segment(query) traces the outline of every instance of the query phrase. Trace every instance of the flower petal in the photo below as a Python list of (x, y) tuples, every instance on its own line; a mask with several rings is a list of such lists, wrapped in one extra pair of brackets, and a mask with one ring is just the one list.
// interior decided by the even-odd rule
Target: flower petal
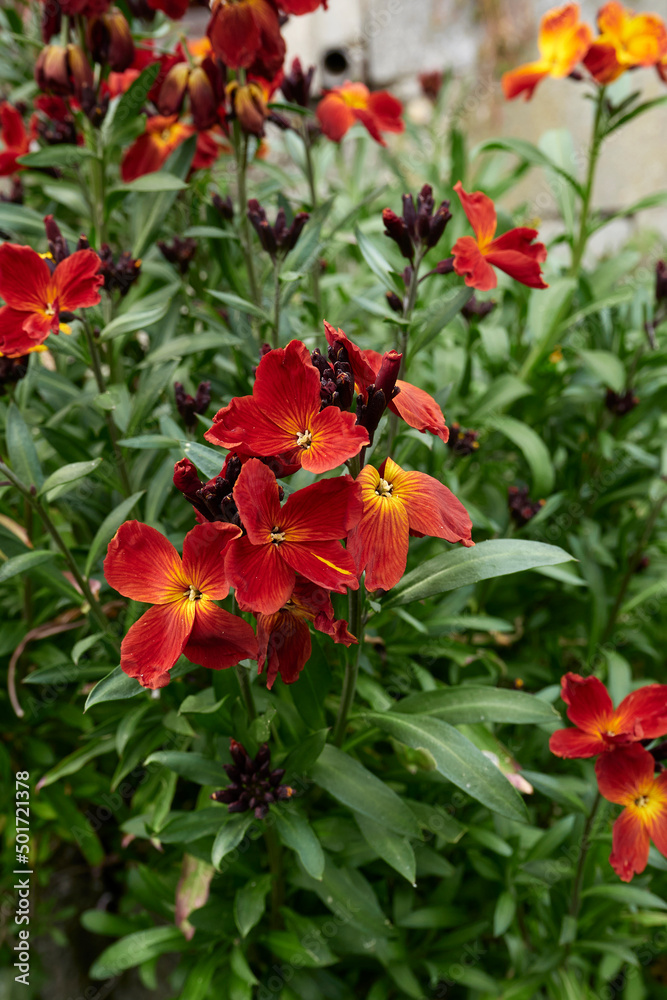
[(261, 411), (271, 420), (284, 430), (296, 435), (311, 426), (311, 422), (320, 409), (320, 375), (312, 363), (308, 350), (301, 341), (292, 340), (284, 349), (280, 348), (269, 351), (260, 361), (253, 390), (253, 396)]
[(73, 311), (78, 308), (89, 307), (97, 304), (102, 300), (98, 290), (104, 281), (103, 275), (98, 273), (101, 266), (100, 258), (93, 250), (83, 249), (73, 253), (58, 264), (49, 285), (56, 291), (60, 311)]
[(459, 237), (452, 249), (455, 273), (465, 277), (465, 285), (481, 291), (487, 291), (497, 287), (497, 277), (493, 269), (482, 253), (475, 239), (469, 236)]
[(571, 722), (585, 732), (598, 735), (602, 732), (611, 729), (614, 715), (612, 701), (606, 688), (597, 677), (584, 678), (577, 674), (569, 672), (561, 678), (561, 698), (568, 706), (567, 715)]
[(474, 231), (478, 243), (481, 249), (492, 240), (496, 231), (497, 221), (496, 211), (492, 200), (482, 192), (473, 192), (469, 193), (464, 190), (460, 181), (454, 185), (454, 189), (458, 195), (465, 213)]
[(538, 60), (520, 66), (503, 74), (501, 81), (503, 92), (506, 100), (512, 100), (523, 94), (525, 100), (530, 100), (538, 84), (546, 77), (550, 75), (548, 64), (543, 60)]
[(646, 793), (652, 787), (655, 762), (651, 754), (639, 744), (632, 744), (626, 747), (616, 749), (599, 757), (596, 762), (595, 769), (600, 792), (607, 800), (627, 806), (634, 804), (634, 799)]
[(257, 659), (258, 653), (257, 638), (251, 626), (241, 618), (226, 611), (205, 597), (191, 603), (195, 604), (195, 614), (193, 627), (183, 653), (190, 661), (210, 669), (224, 669), (235, 665), (245, 658)]
[(111, 587), (130, 599), (155, 604), (165, 604), (181, 600), (189, 583), (184, 576), (180, 557), (171, 543), (155, 529), (134, 519), (122, 524), (109, 544), (107, 555), (104, 561), (104, 575)]
[(363, 505), (363, 514), (357, 526), (348, 537), (347, 547), (354, 560), (359, 573), (366, 569), (366, 588), (370, 591), (378, 589), (389, 590), (398, 583), (404, 573), (407, 561), (409, 534), (408, 514), (401, 499), (393, 496), (380, 496), (375, 492), (380, 482), (380, 473), (368, 464), (356, 479), (360, 485)]
[[(24, 324), (32, 314), (27, 312), (18, 310), (9, 306), (0, 307), (0, 354), (9, 357), (19, 357), (33, 349), (42, 342), (45, 337), (33, 337), (24, 329)], [(46, 331), (46, 337), (50, 331), (50, 324)]]
[(233, 539), (241, 536), (241, 530), (237, 525), (221, 522), (207, 522), (198, 525), (186, 535), (183, 548), (183, 573), (200, 592), (212, 599), (223, 599), (229, 592), (229, 583), (226, 577), (224, 565), (226, 549)]
[(377, 352), (369, 350), (362, 350), (348, 338), (342, 329), (337, 330), (325, 320), (324, 324), (327, 343), (335, 349), (339, 344), (345, 349), (356, 383), (362, 391), (374, 382), (382, 360), (382, 355)]
[(389, 404), (389, 409), (397, 414), (410, 426), (422, 432), (427, 431), (436, 435), (445, 443), (449, 440), (449, 430), (446, 425), (444, 416), (440, 407), (432, 396), (420, 388), (398, 379), (396, 385), (400, 390), (398, 394)]
[(230, 584), (235, 588), (239, 602), (242, 606), (264, 614), (274, 614), (285, 604), (293, 590), (295, 579), (294, 571), (283, 558), (280, 551), (284, 548), (284, 544), (279, 546), (271, 543), (260, 545), (253, 545), (248, 536), (233, 540), (229, 547), (225, 560), (226, 573)]
[(472, 523), (464, 506), (447, 487), (434, 478), (419, 472), (405, 472), (392, 459), (388, 458), (379, 470), (381, 475), (393, 488), (392, 496), (398, 498), (404, 505), (408, 518), (410, 530), (418, 534), (441, 538), (454, 543), (459, 541), (468, 547), (473, 545), (471, 537)]
[(356, 121), (354, 112), (345, 102), (338, 92), (332, 91), (324, 96), (317, 106), (316, 115), (323, 133), (333, 141), (339, 142)]
[(294, 570), (325, 589), (343, 593), (348, 587), (355, 591), (359, 585), (354, 561), (350, 553), (337, 541), (313, 541), (305, 543), (294, 543), (287, 541), (278, 546), (281, 556)]
[(538, 235), (536, 230), (523, 227), (517, 227), (501, 235), (488, 246), (485, 253), (486, 260), (526, 286), (536, 288), (545, 288), (549, 286), (543, 281), (540, 265), (547, 258), (547, 250), (543, 244), (530, 242)]
[(611, 866), (623, 882), (630, 882), (635, 874), (639, 874), (644, 871), (647, 865), (650, 845), (648, 829), (641, 821), (635, 812), (625, 809), (614, 823), (612, 835), (612, 852), (609, 859)]
[(356, 424), (355, 414), (341, 411), (337, 406), (328, 406), (312, 418), (309, 428), (312, 438), (310, 446), (301, 450), (301, 463), (303, 468), (316, 475), (335, 469), (360, 452), (363, 447), (369, 444), (369, 437), (366, 429)]
[(659, 852), (667, 857), (667, 770), (655, 777), (654, 788), (654, 795), (660, 800), (648, 824), (649, 834)]
[(620, 704), (616, 712), (617, 719), (623, 732), (631, 735), (638, 740), (660, 737), (667, 734), (667, 685), (651, 684), (632, 692)]
[(228, 405), (220, 409), (213, 418), (213, 425), (205, 432), (204, 437), (207, 441), (244, 454), (266, 456), (279, 454), (296, 448), (296, 434), (279, 427), (262, 409), (253, 395), (233, 398)]
[(273, 527), (282, 523), (282, 513), (279, 500), (278, 486), (275, 475), (269, 468), (257, 459), (250, 459), (242, 468), (233, 490), (233, 496), (238, 508), (242, 523), (251, 542), (256, 545), (271, 544), (270, 536)]
[(27, 133), (20, 114), (14, 106), (7, 102), (3, 102), (0, 106), (0, 129), (3, 142), (7, 148), (16, 151), (18, 155), (27, 152), (29, 145)]
[(358, 486), (349, 475), (319, 481), (292, 493), (281, 510), (279, 520), (273, 523), (279, 524), (286, 533), (288, 542), (304, 543), (345, 538), (352, 527), (358, 522), (362, 512), (362, 505)]
[(27, 312), (35, 312), (46, 308), (48, 301), (48, 291), (50, 279), (50, 271), (45, 261), (32, 248), (4, 242), (0, 247), (0, 295), (8, 306)]
[(284, 683), (290, 684), (295, 682), (311, 655), (312, 645), (309, 627), (306, 621), (288, 610), (283, 609), (272, 615), (259, 615), (257, 619), (259, 646), (258, 672), (262, 674), (265, 664), (267, 665), (267, 688), (270, 690), (279, 672)]
[(188, 640), (194, 623), (196, 602), (181, 600), (177, 603), (150, 607), (130, 629), (121, 644), (121, 668), (126, 674), (137, 679), (145, 687), (154, 689), (165, 686), (169, 681), (169, 671), (181, 654)]
[(551, 736), (549, 742), (549, 749), (553, 754), (562, 758), (588, 758), (596, 756), (611, 749), (609, 744), (599, 735), (586, 733), (574, 726), (573, 728), (557, 730)]

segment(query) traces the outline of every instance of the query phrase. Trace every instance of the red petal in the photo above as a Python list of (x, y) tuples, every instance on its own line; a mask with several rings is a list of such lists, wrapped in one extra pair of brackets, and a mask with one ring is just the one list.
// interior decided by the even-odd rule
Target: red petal
[(50, 333), (50, 326), (48, 327), (44, 336), (34, 337), (24, 329), (24, 325), (32, 314), (27, 312), (14, 309), (9, 306), (0, 308), (0, 354), (9, 357), (19, 357), (35, 348)]
[(354, 559), (358, 573), (366, 569), (366, 587), (370, 592), (377, 589), (390, 590), (401, 578), (406, 568), (409, 538), (408, 514), (403, 503), (398, 497), (377, 495), (376, 491), (381, 479), (380, 473), (368, 464), (361, 472), (357, 480), (361, 487), (361, 495), (364, 509), (359, 525), (349, 534), (347, 547)]
[(183, 17), (189, 6), (189, 0), (147, 0), (150, 9), (163, 11), (169, 18), (177, 20)]
[(561, 677), (561, 698), (568, 705), (567, 716), (574, 724), (586, 732), (597, 735), (613, 728), (613, 704), (606, 688), (597, 677), (584, 678), (571, 672)]
[(577, 728), (558, 730), (551, 735), (549, 742), (549, 748), (554, 755), (564, 758), (590, 758), (610, 750), (610, 746), (601, 736), (588, 734)]
[(282, 680), (288, 684), (294, 683), (310, 657), (312, 648), (310, 631), (305, 620), (285, 609), (269, 616), (259, 615), (257, 621), (260, 652), (258, 663), (258, 672), (263, 673), (264, 664), (268, 664), (267, 675), (267, 689), (272, 687), (276, 677), (280, 673)]
[(635, 874), (639, 874), (644, 871), (647, 865), (650, 845), (648, 830), (633, 810), (625, 809), (614, 823), (612, 837), (612, 852), (609, 859), (611, 866), (623, 882), (630, 882)]
[(241, 535), (241, 529), (235, 525), (221, 522), (206, 522), (195, 527), (186, 536), (183, 548), (183, 573), (201, 593), (212, 599), (223, 599), (229, 592), (229, 583), (225, 575), (224, 560), (226, 550), (231, 541)]
[(23, 155), (22, 153), (18, 153), (15, 151), (6, 150), (0, 153), (0, 177), (9, 176), (25, 168), (21, 167), (17, 162), (17, 156)]
[(622, 701), (616, 712), (617, 719), (624, 733), (631, 734), (635, 739), (639, 740), (659, 737), (667, 734), (667, 685), (651, 684), (633, 692)]
[(494, 271), (481, 251), (475, 239), (469, 236), (459, 237), (452, 249), (452, 254), (454, 258), (454, 271), (460, 276), (465, 276), (465, 284), (478, 290), (485, 291), (493, 289), (497, 286), (497, 278)]
[(308, 428), (311, 432), (312, 440), (310, 447), (301, 450), (301, 461), (303, 468), (317, 475), (336, 468), (360, 452), (363, 447), (369, 444), (369, 437), (366, 429), (356, 424), (356, 416), (352, 413), (341, 411), (337, 406), (329, 406), (314, 416), (311, 420)]
[(345, 349), (357, 385), (363, 390), (373, 383), (382, 361), (382, 354), (371, 350), (362, 350), (349, 339), (342, 329), (337, 330), (325, 320), (324, 324), (327, 343), (334, 349), (338, 343)]
[(27, 152), (29, 144), (27, 134), (21, 116), (14, 106), (5, 101), (0, 107), (0, 126), (3, 142), (7, 148), (17, 151), (17, 156)]
[(286, 541), (279, 546), (280, 555), (293, 569), (325, 589), (343, 593), (347, 587), (354, 590), (358, 589), (358, 580), (354, 560), (348, 551), (337, 541), (312, 541), (305, 544)]
[(9, 307), (28, 312), (44, 310), (48, 302), (48, 292), (50, 280), (50, 271), (45, 261), (31, 247), (5, 243), (0, 246), (0, 295)]
[(107, 555), (104, 562), (104, 573), (107, 581), (111, 587), (130, 599), (155, 604), (165, 604), (176, 601), (181, 601), (190, 581), (185, 579), (180, 558), (176, 550), (162, 534), (150, 526), (133, 519), (122, 524), (109, 544)]
[(667, 856), (667, 771), (663, 771), (655, 780), (653, 793), (655, 797), (661, 800), (661, 804), (652, 815), (648, 824), (648, 829), (650, 837), (653, 841), (657, 849), (665, 856)]
[(270, 535), (274, 527), (282, 523), (282, 512), (280, 506), (277, 481), (271, 470), (257, 459), (250, 459), (243, 467), (233, 490), (233, 496), (238, 508), (242, 523), (247, 532), (250, 542), (256, 545), (271, 544)]
[(230, 69), (246, 68), (252, 65), (262, 45), (262, 31), (266, 30), (271, 36), (280, 34), (279, 24), (276, 14), (264, 0), (243, 0), (239, 3), (230, 5), (223, 1), (214, 6), (207, 33), (215, 52)]
[[(252, 394), (263, 414), (285, 431), (295, 436), (311, 426), (311, 422), (320, 409), (320, 377), (310, 358), (309, 352), (302, 342), (293, 339), (284, 349), (273, 349), (263, 357), (258, 367)], [(284, 446), (277, 451), (287, 450)], [(295, 444), (293, 436), (291, 446)]]
[(465, 192), (460, 181), (454, 185), (454, 189), (458, 195), (465, 213), (475, 233), (478, 242), (482, 248), (493, 239), (497, 224), (497, 218), (495, 208), (492, 200), (482, 192)]
[(57, 290), (59, 311), (73, 311), (79, 308), (89, 307), (97, 304), (102, 300), (98, 290), (104, 281), (104, 276), (98, 273), (101, 266), (100, 258), (93, 250), (86, 249), (75, 252), (58, 264), (51, 280), (51, 286)]
[(241, 618), (229, 613), (206, 598), (192, 602), (196, 609), (193, 627), (188, 641), (182, 653), (192, 662), (207, 668), (218, 670), (233, 666), (246, 658), (257, 659), (258, 653), (257, 638), (251, 626)]
[(280, 514), (279, 520), (275, 521), (286, 533), (288, 542), (302, 543), (345, 538), (349, 530), (358, 522), (362, 512), (362, 506), (358, 486), (352, 478), (348, 475), (319, 481), (301, 489), (290, 495)]
[(448, 441), (449, 433), (442, 410), (431, 396), (422, 389), (401, 380), (397, 380), (396, 384), (400, 390), (399, 394), (389, 403), (389, 409), (397, 414), (410, 426), (420, 431), (427, 431), (436, 435), (444, 442)]
[(546, 247), (540, 243), (534, 244), (530, 242), (538, 235), (536, 230), (523, 227), (518, 227), (505, 233), (490, 244), (485, 253), (486, 260), (526, 286), (536, 288), (544, 288), (548, 287), (543, 280), (540, 265), (547, 257)]
[(296, 435), (280, 428), (264, 413), (253, 396), (234, 397), (229, 404), (216, 413), (212, 427), (203, 434), (207, 441), (241, 453), (268, 456), (295, 449)]
[(383, 478), (393, 486), (393, 496), (403, 503), (409, 522), (410, 529), (421, 534), (445, 539), (451, 542), (461, 542), (468, 547), (472, 545), (471, 535), (472, 523), (464, 506), (447, 487), (428, 475), (418, 472), (406, 472), (388, 458), (379, 471)]
[(165, 686), (169, 681), (169, 672), (183, 651), (193, 626), (195, 614), (195, 601), (182, 600), (177, 603), (152, 607), (131, 627), (121, 644), (121, 667), (127, 675), (137, 678), (144, 687), (157, 688)]
[(340, 141), (355, 122), (355, 114), (336, 91), (331, 91), (317, 104), (316, 114), (322, 130), (327, 137), (336, 142)]
[(625, 805), (632, 805), (635, 799), (650, 790), (653, 784), (655, 761), (651, 754), (638, 744), (632, 744), (626, 747), (616, 749), (599, 757), (595, 766), (600, 793), (610, 801)]
[(344, 620), (333, 620), (333, 610), (331, 616), (323, 612), (318, 614), (313, 623), (314, 627), (319, 631), (330, 636), (336, 644), (341, 643), (347, 646), (358, 643), (357, 638), (349, 632), (348, 623)]
[(384, 132), (400, 133), (404, 131), (405, 125), (401, 117), (403, 110), (402, 103), (388, 91), (373, 91), (368, 97), (368, 111), (373, 117), (379, 131)]
[(536, 87), (549, 73), (549, 69), (543, 61), (536, 61), (518, 67), (502, 75), (501, 82), (504, 95), (507, 100), (511, 100), (523, 94), (526, 101), (531, 99)]
[(293, 590), (295, 579), (295, 573), (282, 557), (280, 550), (284, 549), (284, 544), (279, 546), (271, 543), (263, 545), (253, 545), (247, 536), (233, 541), (226, 552), (225, 567), (229, 582), (236, 589), (239, 603), (258, 612), (265, 614), (274, 614), (285, 604)]
[(313, 12), (320, 7), (327, 8), (327, 0), (280, 0), (280, 7), (285, 13), (297, 16)]

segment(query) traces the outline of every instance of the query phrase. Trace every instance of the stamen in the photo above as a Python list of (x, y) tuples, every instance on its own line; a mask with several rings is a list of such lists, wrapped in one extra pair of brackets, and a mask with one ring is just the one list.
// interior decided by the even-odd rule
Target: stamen
[(376, 494), (381, 497), (388, 497), (392, 495), (393, 489), (393, 483), (391, 483), (386, 480), (381, 478), (375, 490)]
[(297, 435), (296, 442), (297, 446), (302, 448), (306, 450), (310, 448), (312, 443), (312, 435), (309, 429), (305, 429), (300, 435)]
[(635, 799), (634, 802), (635, 806), (642, 808), (648, 806), (649, 802), (649, 796), (643, 795)]
[(52, 303), (48, 302), (45, 311), (45, 315), (50, 316), (56, 315), (55, 314), (55, 309)]
[(183, 593), (186, 595), (189, 601), (194, 601), (199, 600), (202, 596), (201, 592), (194, 584), (190, 584), (188, 590)]
[(270, 534), (270, 538), (273, 543), (277, 545), (286, 540), (286, 533), (281, 530), (279, 526), (274, 526)]

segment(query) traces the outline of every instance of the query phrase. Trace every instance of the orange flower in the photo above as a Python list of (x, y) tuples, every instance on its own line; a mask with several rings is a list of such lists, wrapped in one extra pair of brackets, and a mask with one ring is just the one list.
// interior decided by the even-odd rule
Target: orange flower
[(667, 856), (667, 771), (663, 771), (658, 777), (654, 777), (655, 761), (652, 755), (637, 743), (610, 754), (601, 755), (596, 764), (596, 773), (600, 792), (607, 799), (626, 807), (614, 824), (610, 864), (624, 882), (631, 881), (635, 873), (640, 874), (646, 868), (651, 839), (661, 854)]
[(160, 170), (164, 163), (180, 144), (195, 132), (194, 128), (178, 122), (175, 117), (155, 116), (147, 119), (145, 132), (136, 139), (124, 155), (121, 166), (122, 181), (128, 183), (145, 174)]
[(489, 290), (496, 287), (497, 281), (493, 265), (524, 285), (534, 288), (544, 288), (549, 287), (543, 282), (540, 264), (546, 260), (547, 252), (544, 244), (531, 242), (539, 235), (536, 230), (524, 227), (517, 227), (495, 238), (497, 216), (492, 200), (481, 192), (464, 192), (460, 181), (453, 186), (459, 196), (465, 213), (475, 233), (475, 238), (468, 236), (460, 237), (452, 249), (455, 272), (461, 276), (465, 275), (465, 284), (479, 290)]
[(386, 145), (381, 132), (404, 132), (405, 125), (401, 118), (402, 103), (385, 90), (372, 92), (362, 83), (347, 81), (343, 86), (330, 90), (319, 103), (316, 112), (322, 130), (326, 136), (334, 141), (340, 141), (349, 129), (358, 121), (364, 125), (372, 137), (380, 144)]
[(583, 62), (599, 84), (607, 84), (618, 78), (625, 70), (638, 67), (658, 66), (667, 55), (667, 30), (661, 18), (654, 14), (636, 15), (616, 0), (611, 0), (600, 9), (598, 16), (599, 37), (593, 42)]
[(504, 74), (502, 78), (502, 86), (506, 99), (511, 100), (523, 93), (526, 100), (530, 100), (538, 83), (547, 76), (558, 78), (567, 77), (586, 54), (592, 39), (592, 32), (589, 26), (579, 20), (579, 4), (571, 3), (549, 11), (542, 18), (538, 40), (540, 58), (533, 62), (525, 64)]

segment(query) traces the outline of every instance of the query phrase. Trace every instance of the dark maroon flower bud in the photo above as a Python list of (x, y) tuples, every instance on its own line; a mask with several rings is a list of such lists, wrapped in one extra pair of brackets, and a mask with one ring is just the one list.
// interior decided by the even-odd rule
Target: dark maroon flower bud
[(445, 200), (440, 205), (435, 213), (429, 220), (428, 232), (424, 241), (429, 249), (433, 247), (438, 243), (444, 232), (446, 226), (453, 216), (449, 210), (449, 201)]
[(146, 21), (153, 21), (156, 14), (156, 10), (150, 7), (147, 0), (127, 0), (128, 7), (133, 17), (139, 18)]
[(341, 346), (338, 352), (335, 347), (329, 347), (328, 358), (324, 357), (318, 349), (314, 350), (311, 355), (312, 364), (319, 370), (321, 380), (320, 393), (323, 408), (333, 405), (342, 410), (349, 410), (354, 397), (354, 376), (345, 349)]
[(450, 425), (450, 432), (447, 444), (456, 456), (461, 457), (469, 456), (479, 449), (479, 432), (469, 429), (464, 431), (458, 422), (455, 422)]
[(641, 558), (635, 569), (635, 573), (643, 573), (649, 568), (651, 564), (651, 560), (649, 556), (645, 555), (641, 557)]
[(47, 215), (44, 220), (46, 234), (49, 250), (56, 265), (68, 257), (70, 253), (68, 245), (52, 215)]
[(28, 354), (18, 357), (10, 357), (0, 356), (0, 396), (6, 395), (6, 386), (14, 384), (24, 378), (27, 373), (30, 354)]
[(364, 403), (362, 396), (358, 396), (357, 417), (357, 424), (365, 427), (368, 432), (370, 444), (372, 444), (376, 429), (389, 403), (401, 391), (396, 385), (402, 359), (402, 354), (392, 350), (384, 354), (380, 368), (377, 374), (375, 383), (367, 388), (367, 398)]
[(384, 235), (393, 240), (397, 245), (402, 255), (406, 258), (412, 261), (414, 257), (414, 248), (408, 227), (405, 221), (394, 213), (391, 209), (385, 208), (382, 213), (383, 222), (385, 227), (385, 231)]
[(473, 294), (466, 304), (462, 307), (461, 312), (464, 317), (469, 321), (475, 318), (482, 319), (495, 310), (497, 303), (493, 300), (479, 301)]
[(174, 484), (198, 513), (200, 521), (218, 521), (240, 525), (238, 510), (233, 498), (233, 489), (242, 467), (240, 459), (235, 454), (229, 454), (220, 474), (207, 482), (201, 481), (193, 464), (189, 459), (185, 458), (176, 463), (173, 480)]
[(661, 259), (656, 265), (656, 273), (655, 296), (657, 302), (667, 299), (667, 264)]
[(24, 196), (24, 189), (20, 178), (12, 178), (10, 190), (6, 192), (0, 192), (0, 202), (20, 205), (23, 204)]
[(233, 222), (234, 214), (234, 206), (231, 198), (228, 194), (223, 198), (215, 192), (212, 197), (212, 203), (215, 209), (225, 221)]
[(139, 277), (141, 270), (141, 260), (132, 258), (131, 254), (127, 251), (122, 252), (115, 262), (109, 244), (102, 244), (99, 254), (102, 265), (99, 272), (104, 275), (104, 288), (109, 294), (117, 289), (122, 297), (126, 295), (132, 285)]
[(528, 523), (541, 509), (545, 503), (544, 499), (537, 501), (531, 501), (529, 497), (528, 488), (524, 486), (520, 487), (513, 486), (508, 488), (508, 504), (511, 516), (517, 525), (521, 527)]
[(453, 273), (454, 267), (454, 258), (450, 257), (438, 262), (434, 270), (436, 274), (444, 275)]
[(134, 45), (130, 28), (124, 14), (115, 7), (106, 12), (88, 19), (87, 32), (87, 45), (94, 62), (107, 66), (114, 72), (123, 72), (132, 64), (134, 57)]
[(183, 385), (179, 382), (174, 383), (175, 398), (178, 411), (186, 426), (190, 430), (194, 430), (197, 425), (197, 414), (204, 414), (209, 405), (211, 397), (209, 381), (204, 381), (199, 384), (195, 397), (186, 393)]
[(168, 243), (162, 240), (157, 240), (157, 245), (166, 260), (171, 263), (177, 266), (182, 275), (186, 274), (190, 264), (195, 255), (197, 248), (197, 241), (193, 238), (185, 238), (176, 236)]
[(423, 95), (435, 103), (437, 99), (442, 86), (444, 77), (442, 72), (438, 71), (431, 71), (419, 74), (418, 79)]
[(97, 94), (94, 87), (84, 86), (82, 90), (81, 102), (81, 108), (88, 119), (95, 128), (99, 128), (105, 118), (108, 111), (110, 100), (109, 94)]
[(309, 217), (308, 213), (303, 212), (297, 213), (289, 227), (287, 225), (285, 212), (283, 208), (279, 209), (273, 228), (268, 221), (265, 210), (256, 199), (250, 199), (248, 203), (247, 215), (259, 237), (262, 247), (274, 261), (280, 256), (285, 256), (296, 244), (303, 229)]
[(403, 313), (403, 302), (396, 293), (390, 291), (386, 293), (386, 299), (389, 306), (394, 312), (399, 313)]
[(618, 416), (624, 416), (633, 410), (639, 404), (639, 398), (635, 396), (632, 389), (628, 389), (625, 393), (618, 394), (612, 390), (608, 388), (606, 393), (605, 404), (608, 410)]
[(211, 797), (214, 801), (226, 803), (231, 814), (252, 811), (257, 819), (263, 819), (268, 813), (270, 805), (275, 802), (291, 798), (294, 794), (294, 789), (280, 783), (284, 775), (284, 769), (271, 770), (270, 751), (267, 743), (261, 745), (255, 757), (251, 758), (242, 745), (232, 738), (229, 746), (233, 762), (222, 766), (230, 779), (230, 783), (226, 788), (212, 793)]
[(304, 75), (300, 60), (296, 57), (293, 61), (290, 73), (284, 76), (281, 85), (282, 94), (288, 102), (305, 108), (309, 106), (312, 81), (315, 71), (315, 66), (310, 66)]
[(80, 100), (83, 88), (93, 85), (93, 73), (87, 58), (80, 46), (72, 44), (64, 45), (50, 44), (39, 53), (35, 68), (35, 78), (39, 88), (59, 96), (74, 96)]

